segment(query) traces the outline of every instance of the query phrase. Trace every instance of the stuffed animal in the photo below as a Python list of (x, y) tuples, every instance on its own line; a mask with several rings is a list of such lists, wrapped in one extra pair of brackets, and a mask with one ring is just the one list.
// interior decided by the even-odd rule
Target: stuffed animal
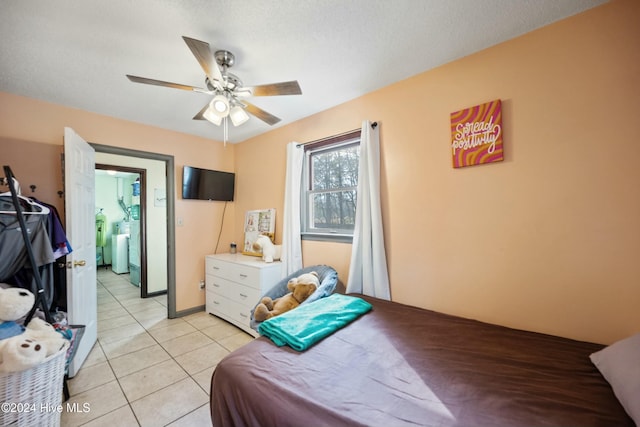
[(36, 317), (35, 317), (29, 322), (25, 332), (26, 337), (31, 339), (39, 343), (44, 346), (47, 357), (58, 352), (67, 341), (67, 339), (50, 324), (44, 320)]
[(314, 271), (312, 272), (303, 274), (297, 278), (293, 278), (288, 282), (287, 287), (291, 292), (279, 298), (273, 300), (269, 297), (263, 297), (260, 302), (256, 307), (254, 311), (254, 319), (258, 321), (263, 321), (293, 309), (297, 307), (316, 291), (319, 286), (318, 274)]
[(15, 322), (19, 319), (25, 316), (33, 306), (35, 301), (35, 296), (29, 291), (25, 289), (10, 287), (6, 288), (0, 287), (0, 339), (8, 338), (24, 333), (24, 327)]
[(33, 318), (25, 329), (15, 321), (25, 316), (33, 306), (35, 298), (31, 292), (25, 289), (9, 287), (5, 289), (0, 287), (0, 372), (13, 372), (25, 370), (35, 366), (45, 360), (45, 358), (59, 351), (65, 345), (66, 339), (49, 324), (38, 318)]
[(255, 251), (262, 253), (262, 258), (265, 262), (270, 263), (281, 258), (281, 245), (274, 245), (270, 238), (265, 235), (260, 235), (254, 242), (252, 246)]

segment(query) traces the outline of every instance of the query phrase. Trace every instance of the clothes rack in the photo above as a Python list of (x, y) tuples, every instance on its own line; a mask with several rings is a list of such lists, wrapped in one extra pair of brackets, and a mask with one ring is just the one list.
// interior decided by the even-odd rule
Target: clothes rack
[(24, 323), (26, 325), (30, 322), (38, 307), (41, 306), (45, 319), (48, 323), (53, 324), (54, 322), (50, 313), (49, 306), (48, 308), (44, 296), (44, 288), (37, 264), (34, 257), (33, 250), (29, 237), (26, 224), (23, 215), (24, 214), (18, 197), (18, 191), (14, 186), (14, 182), (15, 178), (10, 167), (6, 165), (3, 166), (7, 183), (9, 187), (13, 204), (20, 226), (22, 235), (30, 264), (33, 272), (33, 278), (36, 284), (35, 302), (27, 316)]

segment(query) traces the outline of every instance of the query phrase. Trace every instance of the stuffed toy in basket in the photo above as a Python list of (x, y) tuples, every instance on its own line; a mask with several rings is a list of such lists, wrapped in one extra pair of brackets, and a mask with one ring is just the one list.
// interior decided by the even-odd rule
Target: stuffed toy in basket
[(32, 318), (27, 327), (16, 322), (26, 315), (34, 305), (35, 297), (30, 291), (20, 288), (4, 288), (0, 286), (0, 401), (5, 405), (4, 410), (0, 411), (0, 426), (14, 425), (19, 426), (60, 426), (60, 411), (56, 410), (61, 401), (64, 380), (66, 356), (69, 345), (69, 341), (56, 331), (53, 326), (38, 318)]
[(32, 368), (43, 362), (46, 358), (55, 354), (68, 342), (52, 325), (39, 318), (33, 318), (26, 327), (15, 322), (28, 314), (35, 301), (35, 296), (30, 291), (20, 288), (0, 288), (0, 372), (17, 372)]

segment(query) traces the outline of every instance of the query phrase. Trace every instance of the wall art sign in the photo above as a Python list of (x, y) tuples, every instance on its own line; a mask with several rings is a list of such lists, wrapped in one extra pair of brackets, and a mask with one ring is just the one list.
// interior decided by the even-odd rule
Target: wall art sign
[(501, 161), (503, 160), (503, 146), (501, 101), (500, 99), (451, 113), (451, 143), (453, 167), (457, 168)]

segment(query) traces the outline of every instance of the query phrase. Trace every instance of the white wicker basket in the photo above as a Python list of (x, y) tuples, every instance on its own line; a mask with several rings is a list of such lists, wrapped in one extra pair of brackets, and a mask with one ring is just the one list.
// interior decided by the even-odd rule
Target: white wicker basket
[(65, 371), (66, 354), (68, 349), (68, 342), (60, 351), (50, 356), (42, 363), (33, 368), (18, 372), (0, 373), (0, 426), (17, 426), (21, 427), (42, 426), (59, 426), (61, 418), (63, 382)]

